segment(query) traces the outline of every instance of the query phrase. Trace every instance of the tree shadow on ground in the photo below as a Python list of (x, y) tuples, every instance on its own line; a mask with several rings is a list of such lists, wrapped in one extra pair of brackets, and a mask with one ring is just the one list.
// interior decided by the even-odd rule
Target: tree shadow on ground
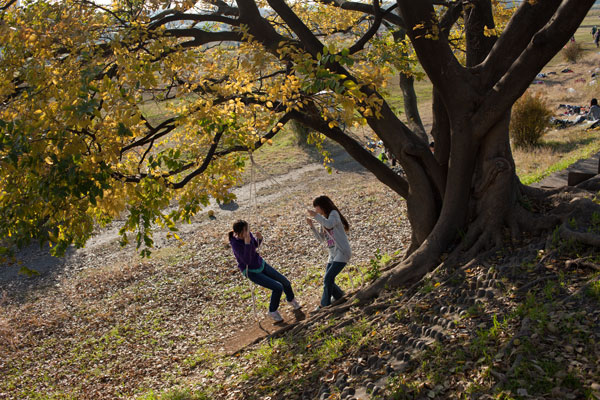
[(0, 295), (4, 296), (14, 302), (21, 303), (27, 300), (27, 296), (33, 288), (51, 287), (57, 284), (64, 272), (69, 259), (75, 252), (75, 248), (71, 247), (67, 249), (66, 254), (62, 257), (55, 257), (50, 254), (51, 247), (48, 244), (41, 246), (37, 244), (32, 244), (21, 249), (16, 250), (14, 256), (13, 260), (0, 262)]

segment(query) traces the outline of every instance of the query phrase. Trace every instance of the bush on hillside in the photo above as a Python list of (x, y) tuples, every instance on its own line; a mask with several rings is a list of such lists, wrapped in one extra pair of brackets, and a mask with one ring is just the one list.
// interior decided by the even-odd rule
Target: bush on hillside
[(562, 53), (566, 61), (571, 62), (576, 62), (582, 57), (583, 53), (583, 49), (579, 43), (570, 41), (567, 45), (563, 48)]
[(540, 94), (534, 94), (527, 90), (520, 99), (513, 105), (510, 127), (510, 134), (514, 144), (518, 147), (529, 147), (537, 144), (549, 126), (552, 113), (544, 97)]

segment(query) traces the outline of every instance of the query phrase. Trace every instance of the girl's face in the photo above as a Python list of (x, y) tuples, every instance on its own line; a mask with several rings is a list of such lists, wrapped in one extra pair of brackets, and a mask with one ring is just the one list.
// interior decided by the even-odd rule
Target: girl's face
[(319, 206), (315, 206), (315, 211), (319, 214), (323, 216), (325, 216), (325, 213), (323, 209)]

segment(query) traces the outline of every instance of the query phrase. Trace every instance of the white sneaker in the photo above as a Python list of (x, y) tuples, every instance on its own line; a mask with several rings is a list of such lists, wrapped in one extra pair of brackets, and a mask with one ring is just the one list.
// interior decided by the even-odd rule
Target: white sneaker
[(288, 301), (288, 304), (293, 307), (294, 312), (295, 311), (301, 309), (302, 307), (297, 301), (295, 298), (291, 301)]
[(268, 313), (271, 318), (276, 322), (280, 322), (284, 320), (278, 311), (273, 311), (275, 312), (270, 312)]

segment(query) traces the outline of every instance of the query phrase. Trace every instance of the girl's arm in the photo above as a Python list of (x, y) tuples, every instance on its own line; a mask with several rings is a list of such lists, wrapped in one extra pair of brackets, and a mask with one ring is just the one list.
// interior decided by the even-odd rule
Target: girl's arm
[(242, 261), (246, 264), (250, 263), (253, 257), (256, 252), (256, 249), (258, 245), (256, 238), (250, 233), (250, 243), (244, 243), (243, 256), (242, 254), (243, 259)]
[(320, 215), (321, 214), (316, 214), (314, 217), (323, 227), (327, 229), (331, 229), (335, 226), (341, 223), (341, 220), (338, 212), (334, 210), (332, 211), (331, 211), (328, 218), (326, 218)]
[(318, 241), (322, 242), (326, 240), (325, 235), (313, 225), (310, 225), (311, 230)]
[(263, 237), (261, 233), (257, 231), (256, 236), (257, 237), (253, 237), (253, 238), (256, 243), (256, 248), (260, 247), (263, 241)]

